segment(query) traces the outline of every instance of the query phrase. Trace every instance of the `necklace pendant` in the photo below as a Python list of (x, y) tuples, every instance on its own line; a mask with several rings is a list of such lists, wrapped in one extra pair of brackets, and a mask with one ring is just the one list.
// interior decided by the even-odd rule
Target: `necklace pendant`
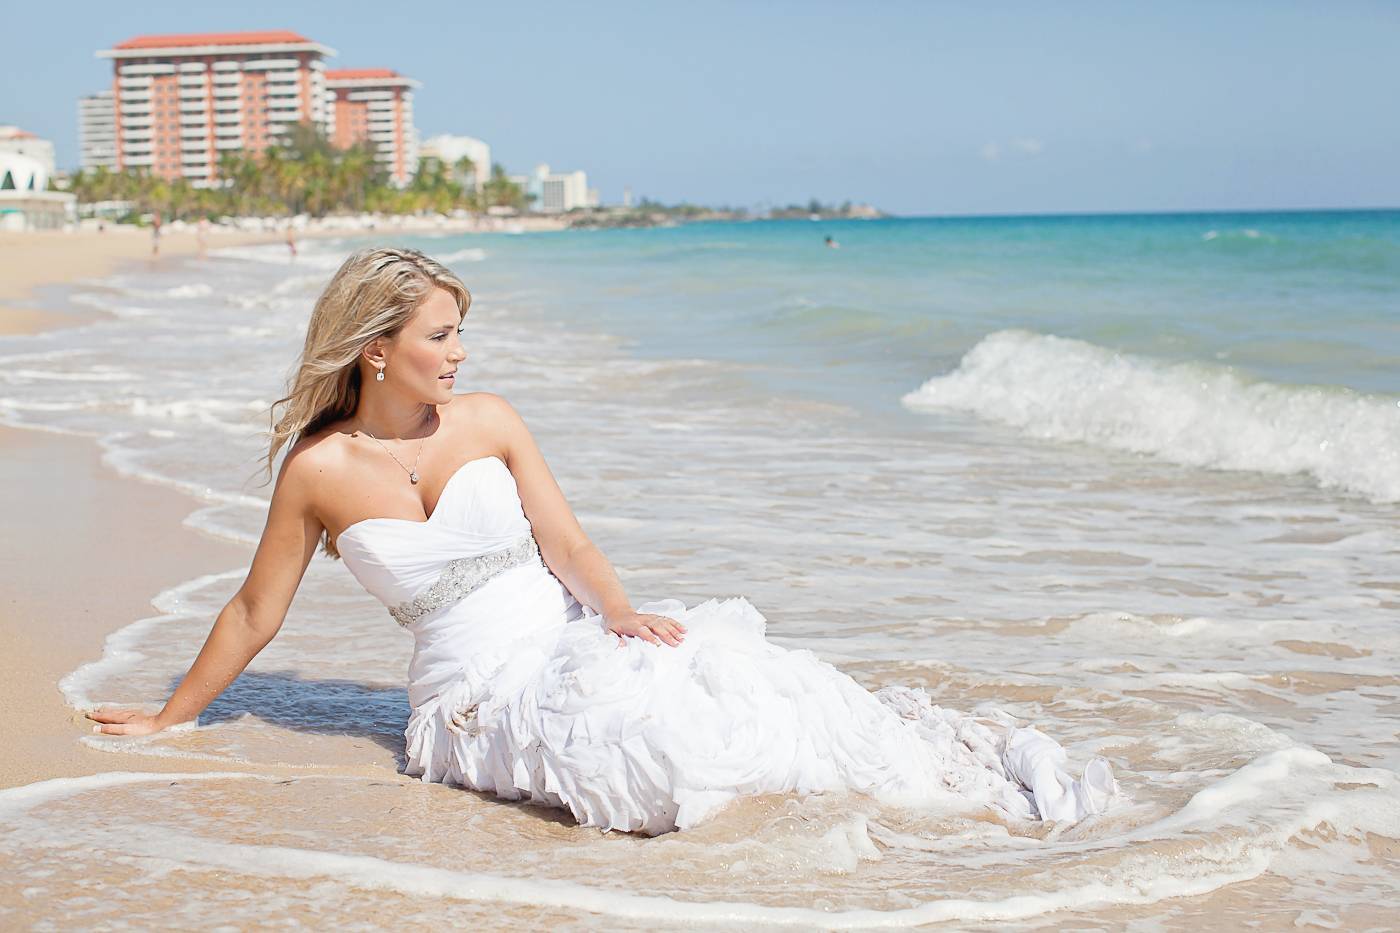
[(409, 474), (410, 483), (416, 485), (419, 481), (419, 477), (415, 470)]

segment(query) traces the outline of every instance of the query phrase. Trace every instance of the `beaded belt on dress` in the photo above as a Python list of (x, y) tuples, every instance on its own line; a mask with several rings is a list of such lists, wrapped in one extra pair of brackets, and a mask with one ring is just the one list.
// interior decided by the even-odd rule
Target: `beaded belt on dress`
[(401, 625), (408, 626), (427, 614), (464, 598), (499, 573), (540, 559), (539, 549), (532, 533), (527, 533), (506, 547), (471, 557), (456, 559), (448, 562), (438, 580), (413, 599), (389, 608), (390, 615)]

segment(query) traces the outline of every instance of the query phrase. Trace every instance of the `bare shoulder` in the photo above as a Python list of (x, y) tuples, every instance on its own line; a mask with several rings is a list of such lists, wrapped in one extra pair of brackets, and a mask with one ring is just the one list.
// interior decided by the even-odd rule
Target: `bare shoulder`
[(456, 395), (449, 406), (441, 406), (439, 410), (450, 409), (455, 416), (471, 418), (519, 418), (515, 410), (505, 398), (495, 393), (481, 391)]
[(470, 434), (476, 435), (480, 441), (489, 446), (498, 446), (508, 450), (512, 438), (523, 428), (523, 421), (512, 405), (503, 397), (494, 393), (482, 391), (463, 394), (455, 397), (449, 406), (440, 406), (439, 411), (454, 422), (454, 426)]
[(280, 468), (275, 495), (286, 495), (306, 506), (313, 505), (314, 492), (326, 477), (341, 472), (345, 466), (347, 454), (343, 435), (331, 428), (300, 439), (289, 449)]

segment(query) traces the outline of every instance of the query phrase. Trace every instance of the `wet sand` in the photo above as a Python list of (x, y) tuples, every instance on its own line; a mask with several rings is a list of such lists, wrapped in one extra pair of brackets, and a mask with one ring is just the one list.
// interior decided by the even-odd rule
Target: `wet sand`
[[(118, 769), (163, 770), (164, 763), (145, 756), (114, 755), (89, 748), (76, 741), (92, 724), (67, 706), (56, 684), (79, 665), (99, 657), (108, 634), (154, 612), (149, 599), (159, 591), (194, 576), (229, 569), (249, 560), (245, 548), (212, 540), (180, 525), (195, 505), (187, 496), (149, 484), (119, 477), (101, 463), (97, 447), (88, 439), (0, 427), (0, 513), (4, 513), (7, 545), (0, 555), (0, 679), (0, 705), (9, 712), (7, 739), (0, 751), (0, 786), (11, 786), (54, 777), (82, 775)], [(191, 762), (173, 762), (170, 767), (189, 771)]]
[[(100, 656), (107, 635), (154, 612), (149, 600), (163, 589), (195, 576), (244, 565), (251, 556), (244, 547), (217, 541), (181, 525), (196, 503), (179, 492), (119, 476), (101, 463), (100, 451), (90, 439), (0, 426), (0, 513), (5, 516), (5, 547), (0, 552), (0, 705), (8, 712), (7, 740), (0, 748), (0, 786), (121, 769), (190, 769), (191, 762), (162, 763), (149, 757), (99, 752), (76, 741), (92, 725), (63, 701), (57, 682), (77, 667)], [(23, 334), (84, 323), (99, 313), (35, 307), (32, 290), (109, 274), (123, 264), (158, 263), (197, 251), (194, 233), (163, 235), (160, 257), (151, 258), (149, 232), (109, 228), (105, 233), (0, 233), (0, 334)], [(219, 234), (209, 237), (210, 248), (271, 240), (270, 236)]]

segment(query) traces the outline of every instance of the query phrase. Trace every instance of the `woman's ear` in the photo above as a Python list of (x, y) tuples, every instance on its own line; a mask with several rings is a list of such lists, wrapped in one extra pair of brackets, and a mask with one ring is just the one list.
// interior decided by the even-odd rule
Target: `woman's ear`
[(367, 344), (362, 351), (362, 355), (369, 363), (377, 368), (385, 365), (385, 351), (384, 342), (381, 337), (376, 339)]

